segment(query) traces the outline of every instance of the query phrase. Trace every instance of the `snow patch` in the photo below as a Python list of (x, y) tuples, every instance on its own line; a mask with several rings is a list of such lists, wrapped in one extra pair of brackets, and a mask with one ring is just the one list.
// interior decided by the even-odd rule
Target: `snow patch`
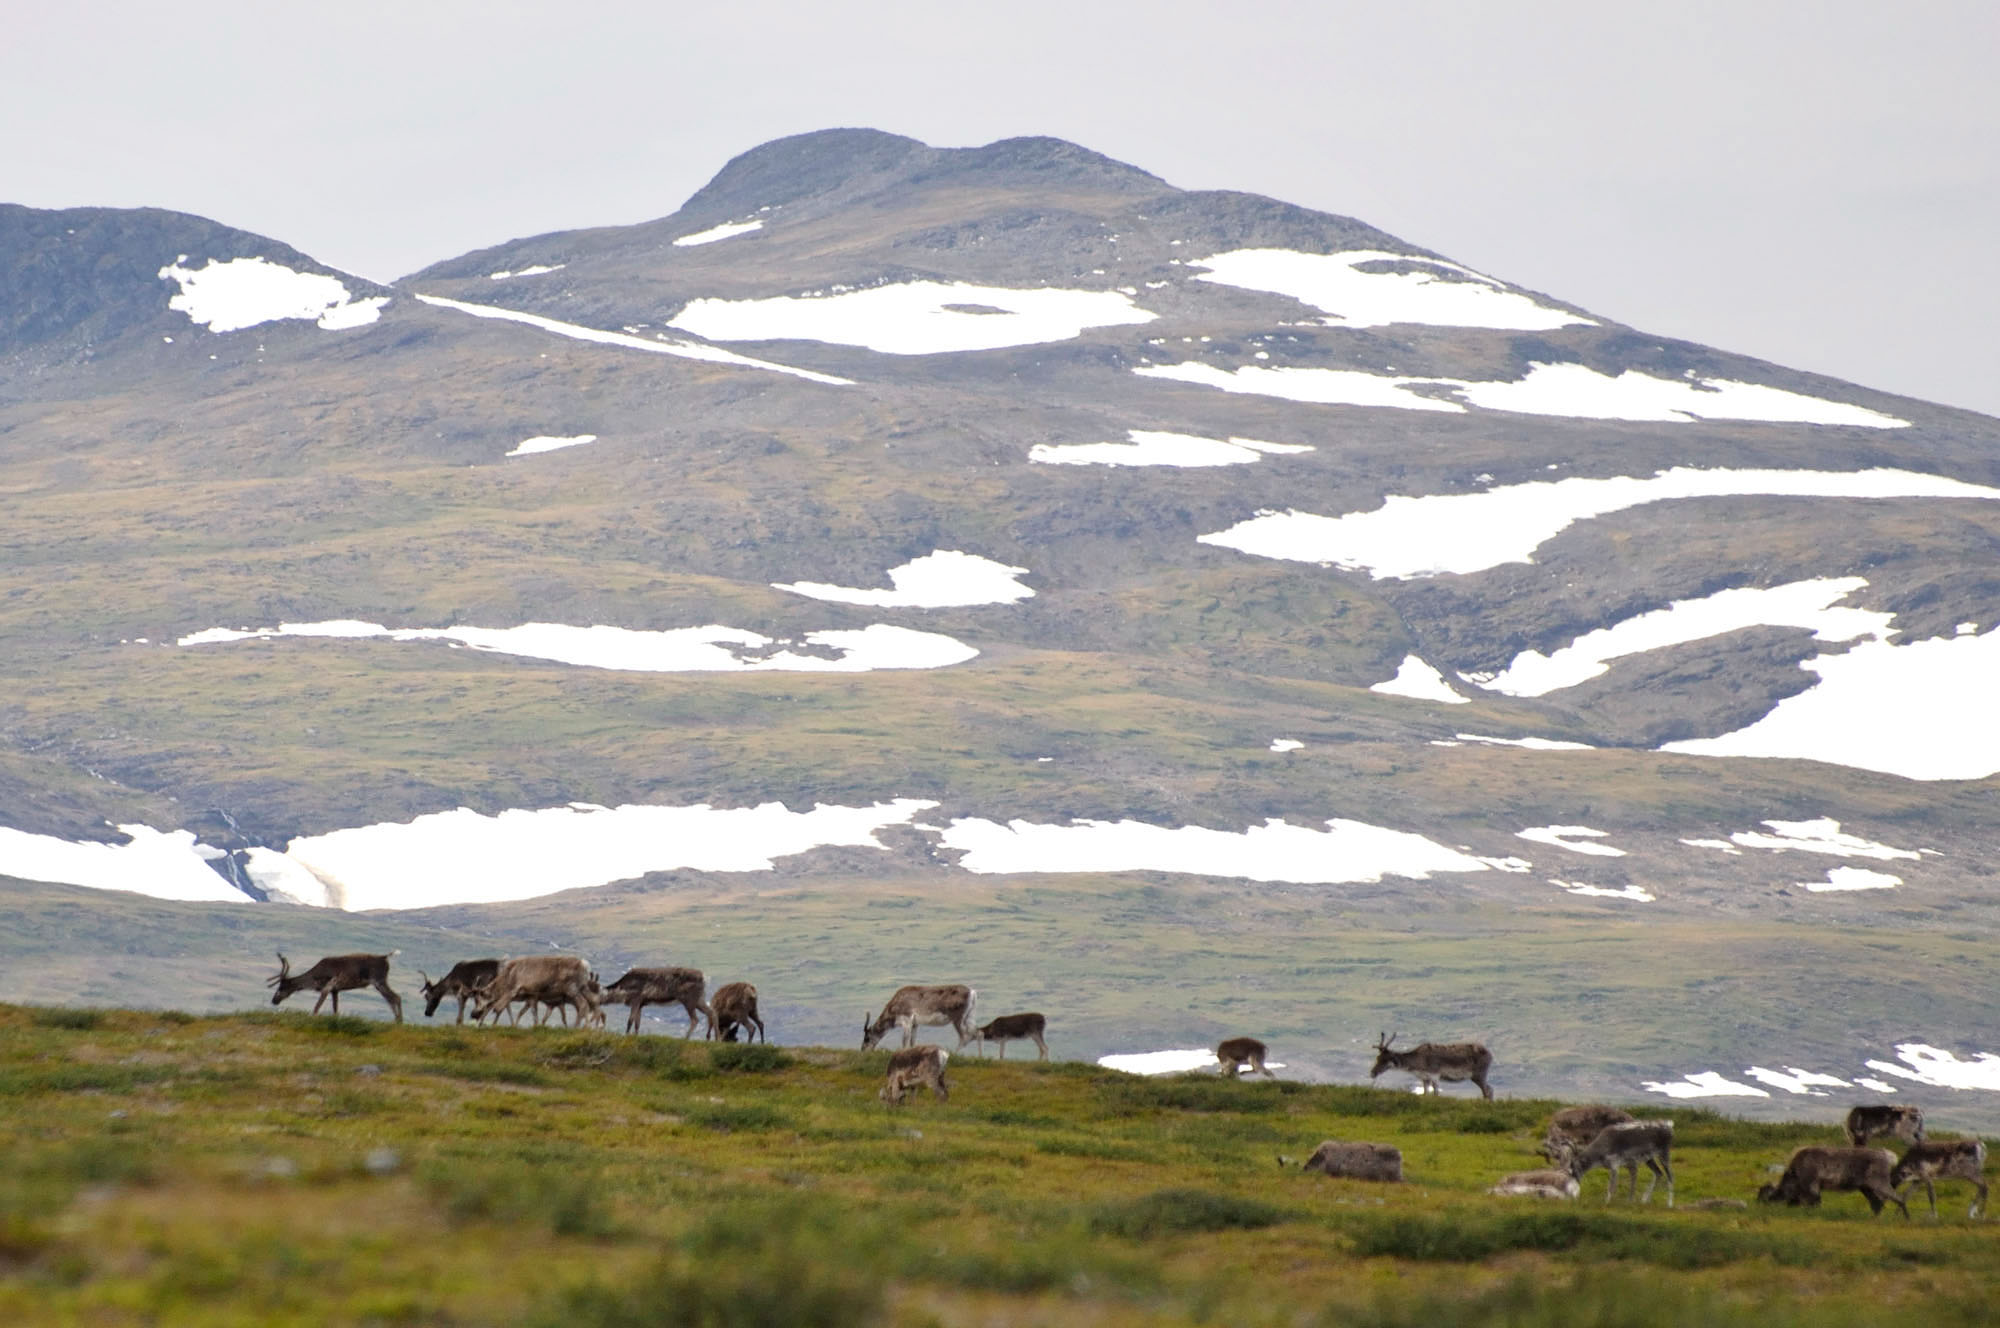
[[(1197, 279), (1241, 288), (1288, 295), (1329, 315), (1327, 323), (1353, 327), (1375, 327), (1400, 323), (1544, 331), (1572, 325), (1595, 325), (1591, 319), (1544, 305), (1488, 277), (1449, 261), (1371, 250), (1318, 254), (1276, 249), (1246, 249), (1223, 252), (1190, 264), (1209, 269)], [(1396, 272), (1362, 271), (1363, 266), (1388, 264), (1417, 269)]]
[(886, 354), (913, 355), (995, 349), (1072, 339), (1088, 328), (1146, 323), (1158, 317), (1117, 292), (1051, 288), (1015, 289), (956, 282), (915, 281), (827, 295), (777, 297), (745, 300), (699, 299), (692, 301), (668, 324), (712, 341), (809, 340), (862, 347)]
[(1300, 740), (1282, 738), (1274, 738), (1270, 743), (1268, 749), (1273, 752), (1287, 752), (1302, 749), (1304, 745)]
[(818, 600), (886, 608), (933, 608), (1015, 603), (1033, 596), (1035, 592), (1017, 580), (1030, 570), (960, 551), (939, 550), (887, 571), (893, 589), (864, 589), (809, 582), (772, 585), (776, 588)]
[(1626, 852), (1606, 844), (1573, 841), (1607, 837), (1605, 832), (1582, 826), (1553, 825), (1544, 827), (1525, 829), (1517, 833), (1517, 837), (1566, 849), (1584, 855), (1611, 857), (1626, 857)]
[(300, 272), (262, 258), (238, 258), (220, 262), (211, 260), (199, 269), (189, 269), (178, 262), (161, 267), (157, 276), (176, 283), (180, 291), (169, 300), (168, 307), (185, 313), (191, 321), (217, 334), (286, 319), (312, 320), (327, 330), (342, 330), (375, 322), (390, 297), (373, 297), (353, 301), (345, 284), (332, 275)]
[[(1596, 750), (1588, 744), (1562, 740), (1553, 740), (1536, 737), (1510, 738), (1460, 733), (1454, 736), (1460, 742), (1469, 742), (1482, 745), (1510, 747), (1540, 751), (1563, 751)], [(1453, 745), (1444, 743), (1435, 743), (1432, 745)]]
[(1748, 1077), (1796, 1095), (1830, 1097), (1817, 1086), (1848, 1088), (1852, 1086), (1849, 1082), (1832, 1076), (1790, 1067), (1777, 1071), (1754, 1065), (1746, 1072)]
[(1898, 1078), (1933, 1086), (1964, 1090), (2000, 1091), (2000, 1056), (1984, 1052), (1975, 1054), (1971, 1060), (1962, 1060), (1952, 1052), (1920, 1043), (1897, 1044), (1896, 1053), (1903, 1066), (1880, 1060), (1867, 1060), (1867, 1067)]
[(1857, 867), (1834, 867), (1829, 870), (1825, 881), (1797, 883), (1803, 888), (1813, 893), (1884, 889), (1890, 889), (1904, 884), (1902, 879), (1894, 875)]
[(592, 433), (574, 436), (537, 436), (523, 440), (512, 450), (503, 454), (507, 457), (528, 455), (588, 444), (597, 441), (598, 436)]
[(688, 247), (705, 245), (761, 229), (763, 225), (762, 219), (753, 219), (745, 221), (724, 223), (677, 238), (672, 243), (677, 247)]
[(1312, 446), (1279, 444), (1234, 437), (1224, 440), (1167, 432), (1128, 430), (1128, 443), (1110, 442), (1060, 445), (1038, 444), (1029, 449), (1030, 462), (1059, 465), (1156, 466), (1195, 468), (1250, 464), (1267, 455), (1294, 454), (1314, 451)]
[(192, 833), (184, 830), (162, 832), (141, 824), (117, 825), (129, 842), (120, 844), (69, 840), (0, 827), (0, 873), (29, 880), (135, 893), (168, 900), (244, 903), (254, 902), (209, 866)]
[(1639, 886), (1633, 885), (1615, 889), (1565, 881), (1551, 878), (1550, 883), (1575, 896), (1623, 899), (1641, 902), (1656, 902), (1656, 897)]
[(546, 274), (561, 270), (566, 267), (566, 262), (552, 265), (534, 265), (517, 270), (509, 271), (504, 270), (489, 274), (489, 279), (496, 281)]
[(1469, 704), (1469, 698), (1459, 695), (1436, 668), (1415, 655), (1406, 655), (1394, 678), (1369, 686), (1372, 692), (1451, 704)]
[(1141, 365), (1132, 369), (1136, 375), (1314, 404), (1370, 406), (1448, 413), (1465, 413), (1466, 407), (1458, 402), (1413, 394), (1409, 389), (1452, 385), (1442, 380), (1378, 375), (1362, 371), (1281, 366), (1247, 365), (1230, 370), (1195, 361), (1172, 365)]
[(1797, 822), (1770, 820), (1761, 822), (1775, 833), (1752, 831), (1736, 832), (1730, 836), (1731, 842), (1746, 847), (1768, 849), (1774, 851), (1801, 851), (1845, 857), (1860, 857), (1879, 860), (1919, 860), (1922, 852), (1888, 846), (1842, 832), (1839, 821), (1830, 817)]
[[(1177, 1049), (1143, 1053), (1110, 1054), (1098, 1058), (1096, 1064), (1102, 1067), (1140, 1075), (1159, 1075), (1186, 1072), (1210, 1068), (1220, 1069), (1220, 1063), (1214, 1049)], [(1266, 1060), (1266, 1068), (1271, 1070), (1286, 1068), (1282, 1062)]]
[(1664, 1082), (1646, 1081), (1641, 1084), (1645, 1091), (1663, 1094), (1671, 1098), (1686, 1099), (1729, 1096), (1767, 1098), (1771, 1096), (1768, 1091), (1730, 1080), (1713, 1070), (1685, 1076), (1683, 1080)]

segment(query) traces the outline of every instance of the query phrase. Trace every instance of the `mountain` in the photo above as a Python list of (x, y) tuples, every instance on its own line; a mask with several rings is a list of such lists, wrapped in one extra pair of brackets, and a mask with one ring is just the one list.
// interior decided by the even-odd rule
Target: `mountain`
[(384, 948), (433, 973), (470, 954), (571, 947), (601, 967), (674, 961), (757, 982), (783, 1040), (835, 1040), (900, 982), (970, 981), (989, 1012), (1042, 1008), (1062, 1055), (1194, 1047), (1253, 1031), (1301, 1076), (1359, 1078), (1379, 1034), (1488, 1041), (1502, 1091), (1623, 1097), (1731, 1092), (1730, 1107), (1782, 1115), (1889, 1088), (1976, 1125), (1994, 1113), (1989, 983), (2000, 648), (2000, 422), (1643, 332), (1348, 219), (1246, 194), (1192, 191), (1052, 138), (944, 150), (872, 130), (827, 130), (745, 152), (671, 218), (513, 240), (376, 287), (247, 232), (159, 210), (0, 211), (0, 482), (11, 502), (0, 580), (0, 872), (13, 876), (0, 998), (226, 1007), (260, 1000), (268, 953)]

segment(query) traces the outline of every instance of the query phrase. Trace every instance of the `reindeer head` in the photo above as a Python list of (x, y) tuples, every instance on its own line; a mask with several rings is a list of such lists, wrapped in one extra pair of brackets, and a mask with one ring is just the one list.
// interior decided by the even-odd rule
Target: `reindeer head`
[(297, 984), (290, 974), (288, 959), (281, 952), (277, 952), (281, 965), (279, 973), (267, 979), (267, 987), (275, 988), (271, 1003), (275, 1006), (279, 1004), (296, 989)]
[(893, 1026), (893, 1022), (887, 1019), (873, 1019), (864, 1011), (862, 1049), (867, 1050), (875, 1047), (889, 1028)]
[(433, 1017), (438, 1007), (447, 994), (443, 982), (430, 980), (421, 968), (419, 972), (423, 982), (421, 993), (425, 1000), (425, 1018)]
[(1369, 1073), (1371, 1080), (1377, 1077), (1386, 1070), (1397, 1068), (1401, 1055), (1390, 1048), (1397, 1033), (1390, 1033), (1385, 1036), (1378, 1033), (1378, 1041), (1376, 1045), (1377, 1058)]

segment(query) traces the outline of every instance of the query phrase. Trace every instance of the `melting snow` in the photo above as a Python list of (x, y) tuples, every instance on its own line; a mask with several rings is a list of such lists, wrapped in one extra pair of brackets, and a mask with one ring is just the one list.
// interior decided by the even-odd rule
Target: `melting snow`
[[(1442, 260), (1370, 250), (1315, 254), (1276, 249), (1241, 249), (1217, 254), (1193, 264), (1209, 269), (1199, 280), (1287, 295), (1333, 316), (1326, 321), (1352, 327), (1373, 327), (1400, 323), (1543, 331), (1571, 325), (1593, 325), (1592, 319), (1546, 306), (1468, 268)], [(1364, 272), (1363, 265), (1386, 263), (1419, 266), (1421, 271)]]
[(489, 274), (489, 279), (496, 281), (546, 274), (561, 270), (566, 267), (566, 262), (552, 265), (535, 265), (512, 271), (500, 271)]
[(808, 582), (785, 584), (774, 583), (774, 587), (819, 600), (887, 608), (932, 608), (1014, 603), (1033, 596), (1034, 591), (1017, 580), (1029, 570), (959, 551), (939, 550), (887, 571), (893, 589), (863, 589)]
[(1894, 645), (1885, 641), (1864, 642), (1844, 654), (1818, 657), (1800, 664), (1822, 680), (1808, 690), (1783, 699), (1761, 719), (1746, 727), (1718, 737), (1666, 743), (1661, 751), (1700, 755), (1808, 759), (1922, 780), (1978, 780), (2000, 772), (2000, 707), (1993, 703), (1993, 679), (2000, 674), (2000, 629), (1980, 635), (1956, 635)]
[(1852, 1087), (1846, 1080), (1793, 1067), (1787, 1067), (1781, 1072), (1753, 1065), (1747, 1072), (1748, 1077), (1797, 1095), (1825, 1097), (1830, 1096), (1815, 1086), (1838, 1087)]
[(1373, 685), (1368, 689), (1373, 692), (1452, 704), (1468, 704), (1469, 698), (1459, 695), (1449, 684), (1438, 670), (1414, 654), (1405, 657), (1395, 676), (1388, 680)]
[(1770, 1092), (1727, 1079), (1717, 1072), (1708, 1071), (1686, 1076), (1684, 1080), (1665, 1082), (1645, 1081), (1641, 1086), (1646, 1090), (1678, 1099), (1731, 1096), (1769, 1098)]
[(1416, 835), (1349, 820), (1329, 819), (1326, 831), (1292, 825), (1275, 818), (1239, 833), (1192, 826), (1162, 827), (1129, 820), (1114, 822), (1082, 820), (1064, 826), (1015, 820), (1004, 825), (984, 819), (954, 819), (943, 836), (943, 847), (964, 852), (958, 866), (980, 874), (1153, 871), (1302, 884), (1378, 883), (1385, 874), (1427, 880), (1432, 873), (1486, 871), (1487, 864)]
[(502, 629), (471, 627), (392, 630), (375, 623), (339, 620), (316, 623), (286, 623), (264, 629), (209, 629), (181, 638), (178, 645), (195, 646), (278, 637), (384, 638), (396, 641), (447, 641), (486, 651), (598, 668), (653, 672), (731, 671), (860, 672), (887, 669), (925, 669), (947, 667), (977, 657), (978, 650), (945, 635), (880, 624), (857, 630), (829, 630), (805, 634), (804, 645), (835, 652), (833, 659), (781, 649), (769, 654), (750, 654), (800, 643), (778, 640), (745, 630), (715, 625), (658, 631), (537, 623)]
[(588, 444), (597, 441), (597, 435), (586, 434), (574, 436), (538, 436), (523, 440), (514, 449), (502, 455), (509, 457), (533, 454)]
[(171, 900), (248, 903), (252, 900), (209, 867), (192, 833), (184, 830), (162, 832), (136, 823), (116, 827), (129, 838), (125, 844), (73, 841), (0, 827), (0, 873), (25, 879), (109, 890), (126, 891)]
[(1874, 842), (1841, 831), (1839, 821), (1828, 817), (1798, 822), (1770, 820), (1761, 822), (1776, 833), (1752, 831), (1736, 832), (1729, 837), (1736, 845), (1780, 851), (1792, 850), (1846, 857), (1861, 857), (1880, 860), (1919, 860), (1922, 852), (1897, 848)]
[[(1749, 496), (1879, 499), (1918, 497), (2000, 499), (2000, 489), (1890, 468), (1847, 472), (1673, 468), (1649, 477), (1572, 478), (1510, 485), (1474, 493), (1416, 497), (1388, 496), (1380, 508), (1332, 518), (1294, 511), (1267, 511), (1226, 530), (1200, 536), (1200, 541), (1260, 556), (1366, 570), (1376, 579), (1412, 579), (1450, 573), (1469, 574), (1508, 563), (1532, 563), (1534, 551), (1573, 523), (1650, 503), (1682, 499)], [(1990, 632), (1986, 637), (1961, 637), (1961, 641), (1992, 641), (2000, 636)]]
[(1895, 1051), (1905, 1065), (1876, 1060), (1866, 1061), (1868, 1067), (1888, 1075), (1929, 1085), (1964, 1090), (2000, 1091), (2000, 1057), (1990, 1053), (1977, 1053), (1972, 1060), (1961, 1060), (1954, 1053), (1924, 1044), (1898, 1044)]
[(1550, 883), (1573, 895), (1579, 896), (1623, 899), (1641, 902), (1655, 902), (1656, 897), (1639, 886), (1633, 885), (1616, 889), (1593, 886), (1588, 884), (1571, 882), (1551, 878)]
[(1504, 671), (1480, 686), (1512, 696), (1536, 697), (1581, 683), (1607, 672), (1611, 660), (1759, 626), (1795, 627), (1814, 631), (1815, 639), (1836, 643), (1860, 638), (1887, 639), (1894, 614), (1863, 609), (1834, 607), (1836, 602), (1868, 584), (1861, 576), (1800, 581), (1766, 589), (1746, 588), (1725, 590), (1699, 599), (1682, 600), (1586, 634), (1548, 656), (1532, 650), (1519, 654)]
[[(1098, 1058), (1096, 1065), (1139, 1075), (1156, 1075), (1186, 1072), (1208, 1068), (1221, 1068), (1214, 1049), (1183, 1049), (1144, 1053), (1112, 1054)], [(1286, 1068), (1282, 1062), (1266, 1060), (1266, 1069)]]
[(708, 244), (761, 229), (764, 223), (760, 218), (746, 221), (724, 223), (674, 239), (673, 244), (678, 247), (690, 247)]
[(1039, 444), (1030, 448), (1029, 461), (1048, 464), (1126, 466), (1162, 466), (1192, 468), (1250, 464), (1265, 455), (1313, 452), (1312, 446), (1279, 444), (1234, 437), (1224, 440), (1175, 433), (1129, 430), (1129, 442), (1058, 445)]
[(345, 284), (331, 275), (300, 272), (262, 258), (239, 258), (221, 262), (211, 260), (200, 269), (189, 269), (177, 263), (161, 267), (158, 277), (177, 282), (180, 291), (169, 300), (169, 308), (184, 312), (196, 324), (218, 334), (283, 319), (308, 319), (329, 330), (341, 330), (375, 322), (389, 297), (373, 297), (353, 302)]
[(1862, 1077), (1854, 1081), (1858, 1086), (1865, 1087), (1878, 1092), (1893, 1094), (1899, 1091), (1882, 1080), (1876, 1078)]
[(1139, 365), (1134, 374), (1315, 404), (1338, 404), (1463, 413), (1469, 405), (1497, 411), (1576, 418), (1687, 423), (1705, 420), (1739, 420), (1887, 428), (1907, 427), (1907, 421), (1871, 410), (1768, 387), (1726, 380), (1661, 379), (1629, 370), (1613, 377), (1576, 364), (1533, 363), (1519, 381), (1480, 381), (1418, 377), (1331, 368), (1242, 365), (1231, 370), (1195, 361), (1172, 365)]
[(1813, 893), (1882, 889), (1889, 889), (1903, 884), (1902, 878), (1889, 874), (1856, 867), (1835, 867), (1830, 869), (1826, 881), (1797, 883), (1804, 888)]
[(1705, 839), (1680, 839), (1680, 843), (1690, 846), (1716, 849), (1733, 856), (1741, 856), (1741, 850), (1725, 840)]
[(772, 870), (776, 860), (824, 846), (884, 848), (874, 835), (881, 829), (907, 823), (933, 801), (899, 799), (864, 807), (817, 805), (809, 812), (792, 812), (776, 801), (749, 808), (719, 810), (705, 804), (682, 807), (627, 805), (612, 809), (582, 804), (485, 816), (466, 809), (295, 839), (283, 856), (326, 886), (328, 903), (348, 910), (399, 909), (519, 900), (671, 870), (742, 872)]
[(1604, 838), (1607, 832), (1582, 826), (1553, 825), (1545, 827), (1525, 829), (1517, 833), (1517, 837), (1566, 849), (1580, 854), (1609, 857), (1626, 857), (1625, 851), (1608, 845), (1589, 842), (1571, 842), (1580, 839)]
[[(1560, 740), (1553, 740), (1535, 737), (1509, 738), (1460, 733), (1454, 736), (1459, 741), (1486, 745), (1512, 747), (1540, 751), (1560, 751), (1595, 750), (1589, 744)], [(1456, 745), (1452, 744), (1437, 743), (1435, 745)]]
[(920, 280), (816, 297), (779, 297), (743, 300), (699, 299), (690, 302), (669, 324), (714, 341), (802, 339), (864, 347), (881, 353), (912, 355), (992, 349), (1067, 340), (1089, 328), (1150, 322), (1158, 317), (1117, 292), (1049, 288), (1019, 289)]
[(694, 360), (771, 371), (827, 385), (852, 385), (852, 380), (749, 357), (715, 347), (680, 340), (650, 339), (619, 332), (611, 332), (509, 309), (460, 301), (439, 296), (419, 294), (416, 298), (425, 303), (462, 312), (476, 317), (521, 323), (554, 334), (578, 340)]
[(1302, 749), (1304, 745), (1301, 741), (1293, 739), (1277, 738), (1271, 741), (1268, 749), (1273, 752), (1285, 752)]

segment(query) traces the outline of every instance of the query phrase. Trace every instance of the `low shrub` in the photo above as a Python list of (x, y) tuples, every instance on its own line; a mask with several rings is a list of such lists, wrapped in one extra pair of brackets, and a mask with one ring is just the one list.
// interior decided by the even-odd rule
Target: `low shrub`
[(317, 1016), (302, 1013), (296, 1016), (299, 1027), (306, 1031), (323, 1036), (360, 1038), (374, 1036), (386, 1026), (384, 1022), (351, 1015)]
[(103, 1011), (93, 1009), (38, 1007), (31, 1010), (30, 1015), (32, 1023), (39, 1027), (78, 1031), (98, 1028), (104, 1021)]
[(1099, 1206), (1090, 1215), (1088, 1225), (1093, 1232), (1140, 1239), (1171, 1233), (1263, 1228), (1288, 1220), (1290, 1214), (1275, 1206), (1257, 1200), (1193, 1189), (1168, 1189), (1131, 1199)]
[(1358, 1218), (1346, 1226), (1357, 1255), (1388, 1256), (1427, 1262), (1475, 1262), (1512, 1251), (1571, 1252), (1591, 1260), (1628, 1260), (1682, 1271), (1764, 1258), (1796, 1267), (1812, 1262), (1812, 1249), (1806, 1242), (1781, 1234), (1731, 1229), (1681, 1221), (1647, 1221), (1607, 1212), (1588, 1212), (1570, 1208), (1544, 1208), (1486, 1216), (1397, 1214)]
[(728, 1073), (769, 1073), (789, 1066), (793, 1060), (782, 1049), (761, 1043), (715, 1043), (709, 1049), (709, 1062), (714, 1071)]
[(601, 1237), (616, 1234), (616, 1226), (601, 1199), (600, 1179), (594, 1171), (563, 1166), (537, 1166), (511, 1162), (476, 1164), (437, 1161), (424, 1166), (418, 1175), (426, 1189), (454, 1222), (487, 1222), (543, 1226), (557, 1235)]

